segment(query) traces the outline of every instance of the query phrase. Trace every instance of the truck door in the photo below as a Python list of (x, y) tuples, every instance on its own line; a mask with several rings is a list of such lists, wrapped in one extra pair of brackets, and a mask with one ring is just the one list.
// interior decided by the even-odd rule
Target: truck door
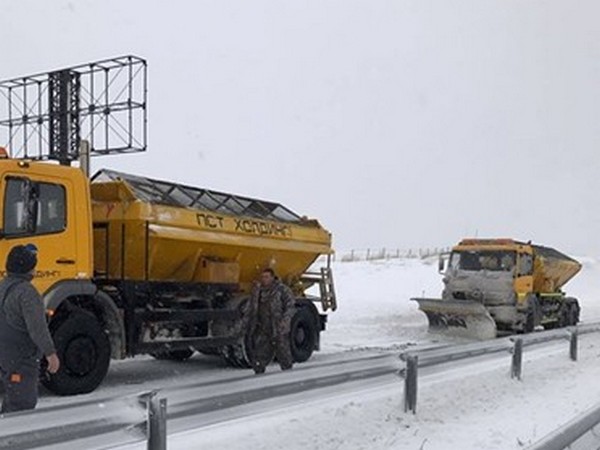
[(534, 263), (532, 255), (527, 253), (519, 253), (516, 272), (515, 285), (515, 290), (517, 294), (517, 297), (520, 302), (524, 301), (533, 290), (533, 267)]
[[(73, 279), (77, 277), (77, 254), (75, 218), (71, 195), (72, 191), (70, 181), (66, 179), (52, 179), (48, 180), (28, 174), (8, 174), (3, 178), (2, 237), (0, 244), (0, 254), (6, 255), (13, 246), (31, 243), (38, 247), (38, 263), (34, 283), (41, 294), (51, 286), (62, 279)], [(0, 266), (4, 268), (4, 261), (0, 261)]]

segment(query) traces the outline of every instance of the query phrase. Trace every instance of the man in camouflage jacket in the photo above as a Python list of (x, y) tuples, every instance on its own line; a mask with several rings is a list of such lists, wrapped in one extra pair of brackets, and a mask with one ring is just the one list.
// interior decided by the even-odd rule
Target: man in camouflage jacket
[(252, 345), (251, 358), (253, 368), (256, 374), (264, 373), (266, 367), (275, 355), (282, 370), (292, 369), (293, 361), (290, 345), (290, 334), (291, 320), (295, 311), (295, 300), (292, 291), (277, 278), (273, 270), (268, 268), (261, 273), (260, 282), (256, 285), (251, 297), (250, 330), (252, 338)]

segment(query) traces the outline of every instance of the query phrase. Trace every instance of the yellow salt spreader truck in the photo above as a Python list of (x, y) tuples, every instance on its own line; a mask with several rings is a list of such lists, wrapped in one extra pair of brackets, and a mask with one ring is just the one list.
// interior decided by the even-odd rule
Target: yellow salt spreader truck
[[(2, 232), (0, 242), (0, 261), (4, 260), (14, 245), (32, 243), (38, 247), (39, 261), (34, 283), (43, 296), (51, 329), (62, 364), (59, 373), (43, 380), (47, 387), (59, 394), (90, 392), (98, 386), (107, 372), (110, 358), (118, 359), (148, 353), (159, 359), (186, 360), (196, 351), (221, 355), (233, 366), (247, 367), (251, 350), (248, 345), (246, 305), (253, 282), (265, 267), (272, 267), (297, 295), (297, 310), (292, 321), (291, 338), (292, 354), (297, 362), (306, 361), (319, 345), (319, 334), (325, 327), (327, 311), (336, 309), (331, 269), (326, 266), (316, 273), (306, 273), (319, 256), (331, 254), (331, 235), (314, 220), (305, 219), (279, 204), (109, 171), (101, 171), (89, 182), (80, 169), (39, 162), (5, 158), (0, 160), (0, 188)], [(315, 283), (319, 284), (321, 296), (312, 298), (304, 292)]]
[[(327, 313), (337, 308), (330, 262), (332, 251), (331, 234), (315, 220), (305, 218), (278, 203), (102, 169), (89, 179), (89, 157), (146, 150), (146, 62), (138, 57), (127, 56), (0, 82), (1, 97), (18, 103), (7, 107), (11, 112), (0, 124), (10, 129), (8, 150), (0, 157), (0, 262), (14, 245), (33, 243), (37, 246), (39, 262), (33, 283), (43, 297), (49, 325), (62, 364), (58, 374), (44, 376), (43, 383), (53, 392), (64, 395), (92, 392), (104, 379), (111, 361), (148, 353), (158, 359), (187, 360), (195, 351), (222, 356), (230, 365), (248, 368), (252, 350), (248, 330), (248, 302), (253, 283), (264, 268), (271, 267), (296, 295), (296, 310), (291, 323), (291, 351), (296, 362), (306, 361), (319, 346), (320, 334), (326, 327)], [(313, 285), (318, 292), (311, 296), (306, 291)], [(18, 111), (30, 111), (34, 116), (23, 117)], [(323, 267), (313, 265), (322, 256)], [(36, 107), (21, 101), (40, 102)]]
[(580, 263), (555, 249), (511, 239), (464, 239), (447, 255), (440, 257), (439, 270), (443, 275), (444, 288), (441, 299), (413, 298), (427, 316), (430, 330), (468, 338), (487, 339), (496, 337), (498, 333), (529, 333), (537, 327), (552, 328), (576, 325), (579, 321), (580, 307), (577, 299), (567, 296), (561, 288), (581, 270)]

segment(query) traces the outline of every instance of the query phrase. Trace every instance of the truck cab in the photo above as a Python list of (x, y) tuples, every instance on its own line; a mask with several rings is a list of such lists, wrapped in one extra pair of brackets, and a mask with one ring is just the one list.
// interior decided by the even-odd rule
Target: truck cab
[(93, 271), (92, 226), (89, 181), (79, 169), (51, 163), (9, 159), (1, 150), (3, 156), (0, 160), (0, 259), (3, 264), (11, 248), (17, 245), (34, 244), (38, 250), (38, 263), (32, 282), (43, 298), (50, 329), (61, 360), (61, 369), (57, 374), (42, 380), (47, 387), (60, 394), (70, 394), (86, 392), (96, 387), (106, 374), (111, 355), (118, 357), (122, 352), (121, 347), (123, 327), (117, 308), (108, 298), (100, 294), (92, 279)]
[(516, 326), (524, 326), (526, 319), (527, 301), (533, 290), (533, 254), (530, 246), (512, 241), (499, 239), (488, 242), (481, 240), (464, 240), (452, 250), (443, 280), (444, 286), (442, 300), (469, 300), (483, 303), (499, 329), (511, 329)]
[(80, 170), (55, 164), (11, 160), (6, 158), (0, 160), (0, 223), (2, 224), (0, 232), (0, 255), (6, 255), (14, 245), (33, 243), (38, 248), (39, 258), (37, 269), (33, 283), (40, 293), (47, 296), (63, 282), (78, 280), (91, 280), (93, 271), (92, 265), (91, 212), (88, 181)]

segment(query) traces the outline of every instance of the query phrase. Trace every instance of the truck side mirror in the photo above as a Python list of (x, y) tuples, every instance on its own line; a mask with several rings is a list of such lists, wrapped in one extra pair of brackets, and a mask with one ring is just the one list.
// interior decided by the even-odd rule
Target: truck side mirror
[(438, 265), (438, 272), (443, 273), (445, 268), (445, 260), (442, 254), (439, 256)]

